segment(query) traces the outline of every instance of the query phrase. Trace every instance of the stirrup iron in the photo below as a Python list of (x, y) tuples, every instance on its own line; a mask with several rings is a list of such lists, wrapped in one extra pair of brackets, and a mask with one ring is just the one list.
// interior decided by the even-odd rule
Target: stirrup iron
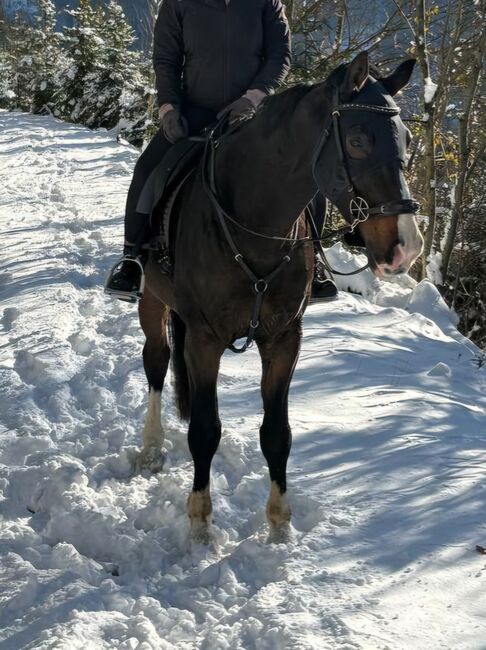
[[(137, 302), (142, 298), (145, 286), (145, 273), (144, 266), (140, 258), (134, 255), (126, 254), (115, 264), (110, 273), (105, 284), (104, 291), (106, 294), (114, 296), (121, 300), (131, 303)], [(124, 262), (135, 264), (140, 272), (140, 282), (138, 290), (128, 291), (124, 291), (113, 289), (109, 287), (115, 272)]]

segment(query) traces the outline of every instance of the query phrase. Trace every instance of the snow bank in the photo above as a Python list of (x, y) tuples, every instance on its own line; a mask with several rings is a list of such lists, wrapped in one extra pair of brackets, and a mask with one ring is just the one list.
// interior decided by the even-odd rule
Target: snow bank
[[(141, 363), (142, 338), (133, 307), (107, 300), (100, 289), (107, 270), (120, 251), (123, 202), (137, 152), (108, 136), (46, 118), (0, 112), (0, 221), (2, 230), (0, 338), (0, 646), (8, 650), (25, 649), (268, 649), (483, 648), (486, 631), (482, 599), (486, 564), (473, 545), (486, 542), (484, 470), (486, 459), (486, 368), (480, 364), (479, 351), (453, 330), (448, 311), (431, 283), (380, 283), (367, 273), (345, 282), (364, 296), (341, 293), (337, 302), (308, 309), (301, 357), (291, 389), (290, 414), (295, 439), (288, 472), (295, 534), (287, 545), (268, 545), (263, 511), (268, 489), (267, 470), (258, 447), (260, 362), (255, 352), (223, 358), (219, 393), (224, 433), (212, 470), (215, 539), (214, 549), (190, 544), (184, 506), (193, 475), (184, 430), (176, 418), (169, 387), (164, 399), (167, 461), (162, 474), (134, 476), (133, 461), (140, 439), (147, 393)], [(330, 251), (331, 263), (348, 268), (360, 263), (338, 245)]]

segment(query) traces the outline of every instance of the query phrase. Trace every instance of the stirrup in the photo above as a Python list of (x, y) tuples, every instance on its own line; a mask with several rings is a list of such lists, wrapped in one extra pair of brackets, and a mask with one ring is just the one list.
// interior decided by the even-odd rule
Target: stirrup
[[(105, 284), (104, 291), (106, 294), (111, 295), (121, 300), (131, 303), (136, 303), (142, 298), (145, 287), (145, 275), (144, 266), (139, 257), (127, 254), (123, 256), (114, 266), (111, 270)], [(117, 269), (123, 262), (127, 262), (136, 264), (140, 271), (140, 284), (138, 289), (131, 291), (123, 291), (110, 288), (109, 286), (112, 280), (114, 274)]]

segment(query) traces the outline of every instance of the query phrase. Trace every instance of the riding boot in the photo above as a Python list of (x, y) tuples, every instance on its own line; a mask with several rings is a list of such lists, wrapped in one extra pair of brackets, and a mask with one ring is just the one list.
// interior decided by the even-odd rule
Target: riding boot
[(311, 292), (311, 303), (324, 302), (331, 301), (337, 298), (338, 291), (336, 285), (331, 279), (326, 278), (325, 269), (324, 265), (317, 255), (315, 256), (314, 275)]
[(147, 254), (139, 251), (137, 254), (134, 246), (125, 246), (123, 256), (113, 267), (108, 278), (105, 288), (105, 292), (116, 297), (121, 300), (132, 303), (136, 302), (142, 297), (145, 283), (145, 278), (144, 269), (147, 259)]

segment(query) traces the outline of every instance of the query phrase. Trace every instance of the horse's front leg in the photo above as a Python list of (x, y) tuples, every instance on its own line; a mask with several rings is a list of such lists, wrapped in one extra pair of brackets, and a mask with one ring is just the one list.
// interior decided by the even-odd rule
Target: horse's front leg
[(191, 524), (191, 533), (195, 539), (205, 542), (209, 541), (209, 530), (212, 509), (210, 493), (210, 466), (221, 439), (221, 424), (218, 413), (217, 394), (217, 382), (220, 360), (225, 348), (217, 343), (212, 336), (200, 330), (188, 329), (185, 342), (185, 357), (190, 385), (191, 405), (188, 437), (190, 449), (194, 464), (194, 479), (193, 488), (188, 500), (187, 509)]
[(167, 322), (170, 309), (148, 292), (143, 297), (139, 305), (139, 318), (146, 337), (146, 341), (143, 351), (144, 367), (149, 386), (149, 403), (142, 436), (143, 446), (141, 453), (137, 461), (137, 470), (148, 469), (154, 472), (161, 471), (163, 464), (162, 448), (164, 441), (164, 432), (161, 421), (161, 396), (170, 358), (170, 350), (167, 338)]
[(269, 523), (271, 538), (277, 538), (288, 529), (291, 512), (286, 496), (286, 468), (292, 440), (288, 417), (288, 393), (293, 372), (299, 355), (301, 336), (301, 321), (295, 323), (293, 328), (275, 340), (258, 344), (262, 360), (263, 371), (262, 380), (262, 393), (264, 408), (264, 417), (260, 432), (261, 449), (268, 463), (271, 485), (266, 510), (267, 519)]

